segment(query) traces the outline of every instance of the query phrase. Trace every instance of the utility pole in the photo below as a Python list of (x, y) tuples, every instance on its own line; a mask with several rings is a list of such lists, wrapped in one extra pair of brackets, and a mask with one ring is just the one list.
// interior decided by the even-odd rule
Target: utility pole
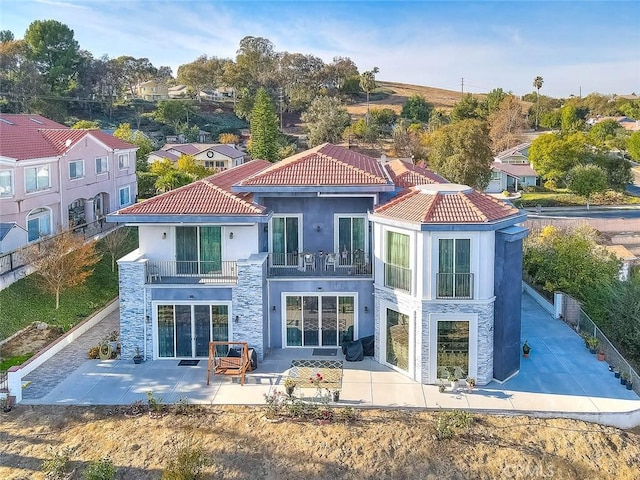
[(462, 76), (461, 81), (461, 92), (464, 97), (464, 79)]
[(279, 95), (280, 113), (280, 130), (282, 134), (283, 132), (283, 104), (284, 98), (283, 89), (281, 86)]

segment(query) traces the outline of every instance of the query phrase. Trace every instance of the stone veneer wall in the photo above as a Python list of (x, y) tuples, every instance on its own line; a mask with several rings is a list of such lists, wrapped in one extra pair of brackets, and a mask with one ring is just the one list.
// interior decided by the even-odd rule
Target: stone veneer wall
[[(382, 302), (388, 304), (397, 306), (399, 312), (404, 313), (413, 312), (413, 318), (415, 327), (414, 338), (424, 338), (425, 332), (425, 328), (428, 336), (428, 324), (416, 320), (422, 318), (422, 306), (420, 301), (405, 294), (400, 294), (385, 288), (380, 288), (374, 285), (375, 297), (375, 310), (374, 333), (375, 337), (374, 356), (375, 360), (383, 364), (384, 360), (381, 356), (381, 328), (383, 320)], [(418, 345), (414, 345), (415, 359), (413, 380), (424, 383), (423, 379), (425, 375), (424, 367), (428, 359), (428, 347), (426, 350)]]
[(493, 359), (494, 337), (493, 333), (494, 313), (493, 301), (485, 303), (458, 302), (454, 303), (436, 303), (425, 301), (422, 306), (424, 330), (422, 340), (422, 348), (424, 361), (422, 383), (436, 383), (438, 378), (429, 378), (429, 334), (430, 314), (436, 313), (449, 315), (458, 313), (477, 314), (477, 368), (476, 381), (478, 385), (485, 385), (493, 379)]
[[(146, 262), (140, 260), (141, 255), (137, 249), (118, 261), (119, 275), (120, 317), (120, 328), (121, 358), (130, 360), (135, 354), (136, 345), (140, 348), (140, 353), (144, 354), (144, 332), (145, 312), (144, 299)], [(147, 346), (150, 345), (151, 332), (147, 331)]]
[[(233, 314), (233, 341), (239, 341), (248, 342), (250, 348), (255, 348), (259, 361), (263, 361), (265, 348), (264, 341), (264, 321), (265, 317), (264, 306), (264, 297), (265, 293), (263, 287), (267, 256), (266, 253), (252, 255), (248, 260), (238, 260), (237, 264), (238, 274), (238, 286), (234, 288), (232, 308)], [(239, 322), (234, 322), (237, 314)]]

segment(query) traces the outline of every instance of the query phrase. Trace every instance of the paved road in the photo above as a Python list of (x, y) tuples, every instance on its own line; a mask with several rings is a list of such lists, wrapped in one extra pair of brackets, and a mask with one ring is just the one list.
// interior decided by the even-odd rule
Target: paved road
[(118, 308), (99, 323), (90, 329), (62, 350), (52, 358), (23, 378), (23, 382), (30, 382), (23, 390), (23, 400), (42, 398), (86, 361), (89, 348), (99, 344), (112, 330), (119, 330), (119, 310)]

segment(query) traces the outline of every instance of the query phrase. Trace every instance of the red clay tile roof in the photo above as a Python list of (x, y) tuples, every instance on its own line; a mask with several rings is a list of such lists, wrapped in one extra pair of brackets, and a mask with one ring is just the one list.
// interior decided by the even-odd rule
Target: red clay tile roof
[(181, 214), (204, 215), (259, 215), (265, 213), (266, 207), (252, 202), (252, 194), (235, 194), (230, 191), (231, 185), (270, 166), (270, 162), (255, 160), (222, 172), (139, 203), (125, 208), (117, 212), (118, 215), (172, 215)]
[(328, 186), (371, 185), (384, 185), (389, 183), (382, 167), (376, 159), (345, 148), (326, 143), (300, 153), (276, 163), (264, 171), (241, 182), (242, 186)]
[(519, 210), (489, 195), (474, 190), (466, 186), (454, 184), (442, 184), (440, 185), (424, 185), (411, 188), (389, 202), (374, 209), (375, 213), (381, 216), (409, 222), (422, 223), (483, 223), (495, 221), (518, 214)]
[(136, 147), (102, 131), (94, 129), (72, 129), (37, 115), (16, 115), (0, 114), (0, 155), (18, 160), (54, 157), (62, 154), (68, 149), (66, 145), (68, 140), (71, 140), (70, 147), (88, 134), (112, 149), (131, 149)]
[(447, 180), (430, 170), (415, 165), (407, 161), (396, 159), (388, 162), (384, 166), (392, 180), (398, 187), (407, 188), (422, 184), (449, 183)]

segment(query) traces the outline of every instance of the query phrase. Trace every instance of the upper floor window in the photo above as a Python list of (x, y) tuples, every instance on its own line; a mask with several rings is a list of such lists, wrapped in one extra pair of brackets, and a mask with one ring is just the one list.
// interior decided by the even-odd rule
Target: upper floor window
[(129, 166), (129, 156), (128, 152), (123, 154), (119, 154), (118, 157), (118, 163), (119, 169), (127, 169)]
[(104, 156), (106, 157), (99, 157), (95, 159), (95, 170), (97, 175), (108, 172), (108, 157)]
[(301, 216), (273, 216), (271, 222), (271, 239), (272, 265), (290, 266), (298, 265), (298, 253), (300, 250), (300, 239), (301, 235), (300, 228), (302, 224)]
[(367, 219), (363, 216), (337, 216), (337, 242), (336, 251), (340, 252), (340, 264), (352, 264), (361, 257), (364, 261), (364, 256), (367, 250)]
[(121, 188), (119, 190), (119, 202), (121, 207), (124, 206), (128, 205), (131, 203), (130, 192), (130, 188), (131, 187), (128, 186)]
[(437, 298), (457, 298), (468, 299), (472, 298), (472, 294), (473, 276), (470, 269), (471, 263), (471, 243), (470, 239), (439, 239), (439, 269), (437, 281)]
[(502, 175), (500, 171), (498, 170), (491, 170), (491, 180), (500, 180)]
[(69, 179), (76, 179), (84, 177), (84, 160), (78, 160), (76, 161), (71, 161), (69, 164)]
[(411, 271), (409, 267), (410, 263), (410, 238), (408, 235), (391, 231), (386, 231), (385, 268), (385, 286), (410, 292), (411, 290)]
[(14, 192), (13, 187), (13, 170), (0, 170), (0, 197), (12, 196)]
[(25, 169), (25, 191), (28, 193), (40, 190), (44, 190), (50, 188), (50, 170), (48, 165), (42, 165), (44, 166), (33, 167)]

